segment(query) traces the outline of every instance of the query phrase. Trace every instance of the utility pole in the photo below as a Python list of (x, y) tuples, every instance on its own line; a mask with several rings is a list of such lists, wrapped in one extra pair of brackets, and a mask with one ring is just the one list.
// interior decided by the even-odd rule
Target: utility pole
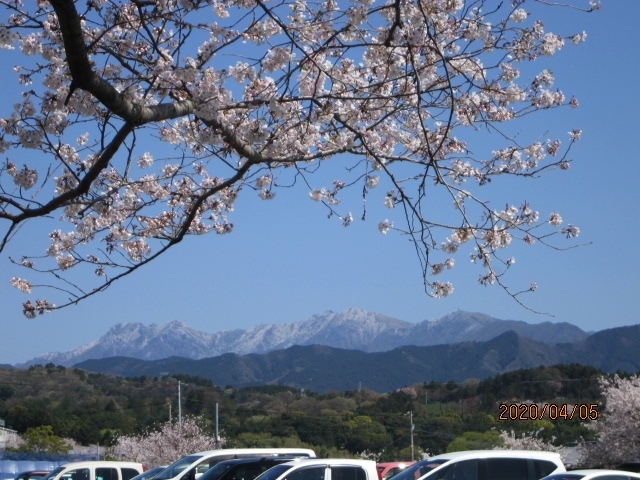
[(215, 443), (214, 441), (215, 448), (219, 448), (219, 406), (217, 401), (215, 404)]
[(414, 436), (413, 438), (414, 432), (413, 413), (414, 412), (410, 411), (404, 415), (408, 415), (410, 419), (410, 431), (411, 451), (411, 461), (414, 461)]
[(178, 385), (178, 422), (180, 426), (182, 422), (181, 400), (181, 383), (179, 380)]

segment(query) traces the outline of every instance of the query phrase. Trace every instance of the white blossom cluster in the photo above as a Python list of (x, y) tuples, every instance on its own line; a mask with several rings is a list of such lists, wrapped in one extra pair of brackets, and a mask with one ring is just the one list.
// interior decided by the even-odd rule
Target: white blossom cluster
[(616, 466), (626, 462), (637, 461), (640, 454), (640, 431), (638, 427), (640, 423), (640, 375), (634, 375), (623, 377), (616, 374), (612, 376), (604, 376), (600, 378), (600, 387), (604, 400), (604, 404), (597, 407), (598, 417), (595, 421), (589, 422), (588, 427), (593, 429), (596, 434), (596, 443), (585, 443), (582, 447), (584, 451), (582, 462), (587, 466), (616, 468)]
[[(38, 251), (25, 264), (32, 274), (49, 274), (71, 304), (145, 264), (189, 235), (232, 233), (236, 199), (242, 191), (254, 191), (263, 201), (275, 199), (278, 188), (304, 185), (310, 199), (319, 203), (345, 226), (351, 225), (355, 216), (342, 200), (347, 190), (361, 191), (362, 209), (373, 212), (379, 233), (407, 233), (417, 246), (428, 293), (439, 298), (454, 292), (450, 282), (430, 280), (455, 267), (453, 256), (465, 242), (472, 246), (472, 259), (485, 267), (485, 284), (494, 283), (513, 262), (513, 257), (492, 261), (517, 238), (529, 244), (552, 235), (574, 238), (580, 232), (576, 226), (560, 227), (558, 213), (545, 222), (529, 205), (497, 212), (487, 209), (482, 193), (498, 175), (533, 176), (551, 167), (569, 168), (571, 146), (581, 137), (578, 129), (570, 130), (569, 141), (514, 138), (505, 129), (491, 155), (474, 154), (475, 132), (487, 129), (502, 132), (502, 125), (555, 108), (579, 105), (555, 86), (552, 74), (542, 66), (537, 76), (520, 75), (523, 63), (553, 55), (586, 40), (586, 32), (562, 34), (545, 31), (544, 22), (522, 8), (503, 5), (486, 13), (468, 1), (421, 0), (416, 2), (256, 2), (241, 0), (200, 2), (164, 0), (159, 4), (91, 2), (86, 7), (70, 0), (16, 4), (0, 22), (0, 49), (17, 49), (24, 60), (14, 68), (15, 79), (24, 92), (8, 112), (0, 112), (0, 150), (9, 160), (0, 165), (0, 217), (12, 228), (31, 217), (53, 215), (65, 225), (50, 234), (49, 265)], [(450, 196), (454, 206), (447, 221), (430, 217), (426, 205), (441, 195)], [(92, 273), (88, 288), (64, 277), (83, 268)], [(11, 283), (26, 294), (36, 282), (16, 278)], [(59, 308), (43, 299), (30, 312)], [(387, 219), (379, 207), (391, 209)]]
[(178, 421), (169, 421), (154, 430), (148, 431), (140, 435), (126, 436), (122, 435), (117, 437), (114, 445), (111, 449), (111, 454), (114, 458), (142, 463), (148, 468), (169, 464), (179, 458), (195, 452), (209, 450), (222, 447), (227, 440), (220, 437), (215, 445), (215, 439), (204, 431), (202, 419), (198, 417), (185, 417)]
[(497, 449), (518, 450), (543, 451), (558, 452), (566, 465), (570, 465), (568, 458), (568, 453), (566, 448), (561, 446), (556, 446), (553, 442), (553, 438), (551, 442), (543, 440), (540, 435), (542, 430), (529, 431), (516, 435), (514, 431), (500, 431), (500, 437), (503, 443)]

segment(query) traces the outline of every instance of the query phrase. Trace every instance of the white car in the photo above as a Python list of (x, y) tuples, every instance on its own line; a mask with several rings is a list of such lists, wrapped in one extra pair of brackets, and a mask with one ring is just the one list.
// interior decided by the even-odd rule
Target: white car
[(326, 459), (310, 458), (308, 459), (300, 459), (274, 466), (257, 477), (255, 480), (379, 480), (380, 478), (375, 461), (370, 460), (348, 459)]
[(515, 450), (472, 450), (470, 451), (453, 452), (435, 456), (415, 463), (394, 476), (392, 480), (537, 480), (554, 473), (565, 472), (566, 469), (558, 453), (550, 452)]
[(144, 468), (142, 464), (137, 462), (111, 461), (85, 461), (83, 462), (74, 462), (66, 463), (52, 470), (47, 476), (42, 478), (42, 480), (128, 480), (144, 472)]
[(555, 474), (547, 476), (542, 480), (633, 480), (640, 479), (640, 473), (617, 470), (599, 469), (581, 469), (579, 470), (572, 470), (562, 473)]
[(195, 480), (206, 471), (221, 461), (239, 458), (282, 455), (281, 456), (309, 458), (316, 456), (314, 451), (310, 449), (300, 448), (242, 448), (240, 449), (220, 449), (200, 452), (185, 456), (170, 465), (162, 471), (152, 478), (155, 480)]

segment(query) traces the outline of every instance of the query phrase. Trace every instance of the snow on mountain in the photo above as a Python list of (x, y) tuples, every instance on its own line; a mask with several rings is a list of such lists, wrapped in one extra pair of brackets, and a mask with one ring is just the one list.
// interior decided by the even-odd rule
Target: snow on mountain
[(147, 360), (154, 360), (177, 356), (195, 359), (213, 357), (228, 353), (244, 354), (261, 353), (287, 348), (296, 345), (325, 345), (333, 347), (371, 352), (387, 351), (405, 345), (424, 346), (472, 341), (486, 341), (512, 329), (523, 336), (547, 343), (571, 342), (585, 338), (587, 334), (575, 326), (564, 323), (553, 324), (549, 322), (534, 325), (512, 320), (499, 320), (484, 314), (458, 311), (433, 320), (426, 320), (416, 324), (355, 308), (338, 313), (329, 311), (314, 315), (302, 322), (257, 325), (244, 330), (240, 329), (207, 333), (195, 330), (180, 321), (173, 321), (165, 324), (119, 323), (96, 341), (66, 353), (47, 353), (28, 362), (23, 366), (52, 363), (58, 365), (71, 366), (85, 360), (124, 356)]

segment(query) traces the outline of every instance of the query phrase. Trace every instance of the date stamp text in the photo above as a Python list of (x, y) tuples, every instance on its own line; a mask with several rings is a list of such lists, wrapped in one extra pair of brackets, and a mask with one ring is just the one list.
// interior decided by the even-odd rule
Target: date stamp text
[(499, 420), (538, 420), (542, 419), (557, 420), (571, 420), (575, 418), (581, 420), (595, 420), (599, 417), (598, 404), (575, 404), (571, 405), (567, 404), (517, 404), (519, 403), (507, 404), (499, 404)]

